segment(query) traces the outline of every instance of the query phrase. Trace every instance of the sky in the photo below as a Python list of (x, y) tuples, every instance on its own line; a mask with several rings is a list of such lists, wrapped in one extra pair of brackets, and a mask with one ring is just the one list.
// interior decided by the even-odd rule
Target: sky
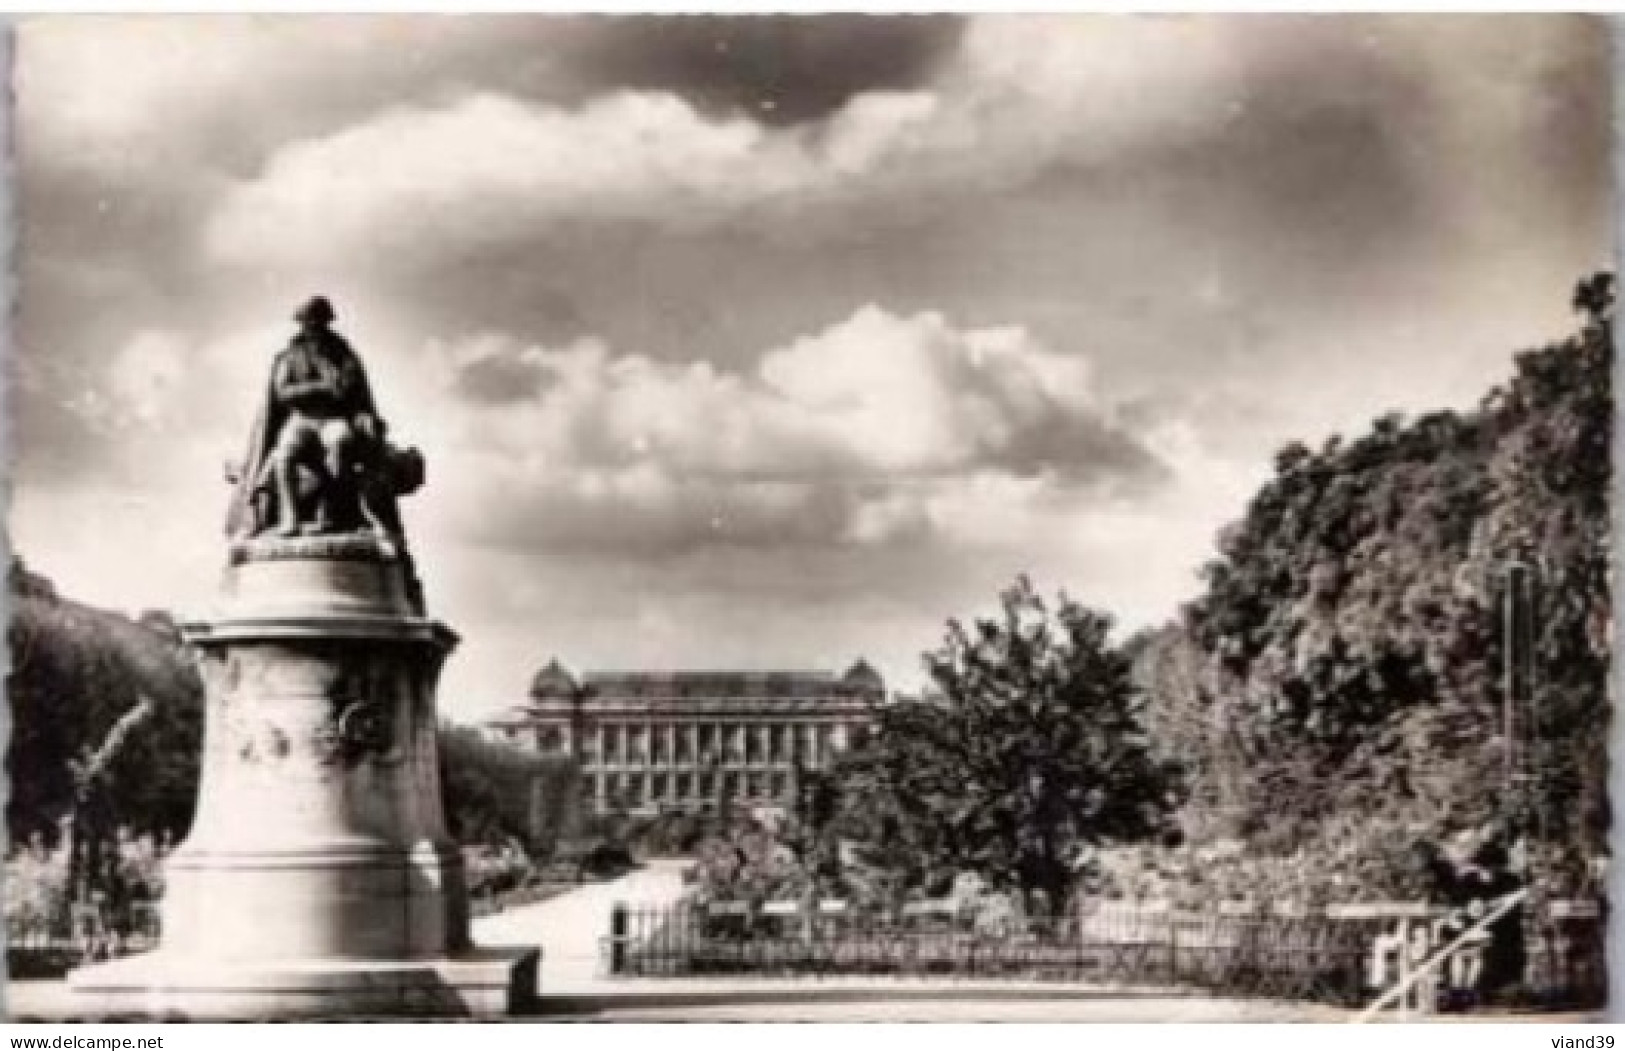
[(1510, 371), (1513, 353), (1566, 335), (1573, 282), (1611, 259), (1606, 28), (1582, 16), (987, 16), (967, 17), (246, 16), (34, 19), (17, 39), (15, 146), (20, 208), (18, 341), (10, 363), (13, 549), (75, 599), (125, 611), (205, 609), (224, 569), (225, 462), (240, 455), (270, 366), (305, 298), (326, 293), (365, 363), (392, 435), (427, 456), (429, 483), (403, 506), (432, 611), (464, 637), (441, 683), (441, 712), (470, 720), (522, 700), (531, 674), (554, 656), (573, 669), (840, 669), (865, 656), (898, 688), (912, 689), (948, 618), (985, 614), (1016, 575), (1114, 614), (1124, 632), (1171, 618), (1284, 443), (1359, 430), (1383, 412), (1469, 406)]

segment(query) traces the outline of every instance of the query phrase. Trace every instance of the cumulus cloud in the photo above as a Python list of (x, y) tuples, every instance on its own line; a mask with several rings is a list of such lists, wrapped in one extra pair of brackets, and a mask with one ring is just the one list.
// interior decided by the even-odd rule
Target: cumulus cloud
[(1212, 135), (1236, 101), (1242, 84), (1235, 23), (1225, 19), (1161, 20), (1008, 17), (977, 21), (965, 34), (960, 57), (929, 85), (855, 93), (819, 121), (780, 126), (735, 112), (709, 114), (675, 91), (619, 91), (568, 105), (486, 93), (393, 109), (334, 132), (288, 145), (271, 156), (263, 170), (228, 192), (208, 232), (209, 245), (224, 258), (263, 258), (267, 250), (296, 258), (319, 251), (386, 252), (404, 229), (476, 245), (500, 242), (589, 218), (630, 220), (680, 232), (748, 218), (806, 223), (811, 211), (874, 207), (876, 194), (899, 204), (951, 187), (1018, 184), (1058, 160), (1119, 157)]
[(557, 349), (521, 346), (488, 336), (438, 350), (445, 386), (465, 394), (458, 454), (479, 458), (508, 513), (492, 516), (487, 501), (466, 500), (481, 531), (534, 538), (538, 532), (599, 546), (619, 538), (648, 548), (714, 543), (875, 543), (939, 532), (992, 536), (1004, 531), (986, 509), (1006, 503), (1024, 504), (1059, 490), (1097, 494), (1142, 489), (1161, 477), (1160, 462), (1117, 418), (1110, 402), (1093, 389), (1085, 360), (1045, 348), (1020, 327), (961, 329), (934, 312), (902, 316), (871, 305), (827, 329), (762, 354), (751, 371), (726, 371), (707, 363), (662, 363), (633, 354), (617, 355), (595, 340)]
[[(605, 221), (683, 234), (751, 223), (795, 237), (851, 236), (854, 223), (883, 223), (927, 209), (953, 207), (971, 193), (1010, 190), (1069, 165), (1130, 170), (1196, 149), (1244, 154), (1256, 179), (1260, 208), (1313, 210), (1284, 179), (1301, 170), (1330, 193), (1331, 222), (1362, 223), (1365, 213), (1410, 206), (1459, 210), (1462, 197), (1507, 190), (1480, 152), (1531, 139), (1573, 153), (1588, 116), (1566, 111), (1587, 76), (1563, 71), (1575, 26), (1550, 19), (1532, 22), (1527, 34), (1454, 20), (1252, 20), (1223, 17), (1002, 16), (972, 20), (932, 77), (845, 94), (818, 119), (780, 125), (741, 110), (709, 111), (680, 89), (609, 90), (579, 99), (528, 96), (514, 91), (450, 91), (404, 102), (285, 144), (223, 193), (204, 237), (217, 259), (299, 265), (336, 257), (378, 265), (409, 256), (413, 240), (432, 239), (454, 254), (534, 243)], [(1279, 148), (1316, 138), (1328, 140), (1314, 150), (1361, 153), (1366, 192), (1337, 188), (1337, 171)], [(1505, 67), (1503, 51), (1526, 36), (1538, 44), (1516, 60), (1513, 86), (1481, 88), (1472, 69)], [(642, 76), (630, 82), (650, 86), (684, 79)]]
[[(748, 368), (730, 369), (706, 361), (666, 362), (614, 350), (595, 338), (552, 349), (493, 333), (430, 346), (416, 358), (368, 356), (401, 439), (425, 448), (437, 497), (422, 524), (441, 542), (506, 548), (518, 554), (541, 547), (607, 557), (665, 561), (701, 549), (880, 548), (900, 545), (1009, 547), (1073, 500), (1120, 500), (1151, 493), (1167, 478), (1165, 465), (1095, 386), (1086, 359), (1046, 347), (1020, 326), (968, 328), (932, 311), (904, 315), (871, 304), (820, 331), (758, 354)], [(119, 462), (157, 487), (164, 477), (198, 496), (193, 513), (212, 524), (218, 512), (220, 466), (239, 451), (272, 355), (288, 332), (269, 326), (205, 339), (157, 330), (141, 332), (106, 357), (104, 382), (86, 385), (86, 401), (71, 407), (87, 425), (117, 435)]]
[(351, 256), (389, 252), (426, 236), (466, 248), (488, 247), (549, 226), (607, 219), (651, 221), (677, 229), (707, 226), (780, 198), (837, 191), (843, 182), (877, 169), (934, 109), (927, 94), (864, 95), (817, 136), (804, 129), (774, 131), (742, 117), (708, 119), (681, 98), (666, 93), (622, 92), (570, 109), (485, 93), (444, 105), (397, 110), (324, 138), (296, 143), (275, 153), (261, 174), (228, 193), (205, 234), (210, 248), (224, 259), (292, 257), (323, 250)]

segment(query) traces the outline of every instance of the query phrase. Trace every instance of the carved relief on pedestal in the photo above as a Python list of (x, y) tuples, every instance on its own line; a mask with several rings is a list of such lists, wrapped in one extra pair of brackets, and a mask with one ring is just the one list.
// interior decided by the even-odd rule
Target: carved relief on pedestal
[(268, 721), (261, 721), (251, 726), (239, 727), (236, 749), (237, 758), (244, 763), (273, 763), (284, 759), (289, 753), (291, 746), (288, 736), (280, 727)]
[(395, 765), (403, 761), (396, 715), (396, 699), (384, 662), (371, 655), (351, 661), (343, 672), (336, 677), (328, 694), (330, 708), (327, 716), (316, 730), (314, 739), (319, 759), (323, 764), (349, 768), (365, 763)]

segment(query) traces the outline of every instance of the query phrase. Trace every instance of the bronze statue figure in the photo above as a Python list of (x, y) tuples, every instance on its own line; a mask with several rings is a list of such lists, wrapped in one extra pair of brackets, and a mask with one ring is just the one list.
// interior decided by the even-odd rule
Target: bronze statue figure
[(246, 460), (233, 472), (237, 488), (227, 532), (241, 540), (268, 534), (280, 536), (368, 533), (398, 545), (402, 531), (395, 500), (423, 484), (423, 461), (415, 450), (398, 450), (387, 442), (387, 427), (378, 414), (361, 360), (342, 336), (331, 328), (335, 313), (326, 298), (315, 297), (295, 315), (300, 330), (275, 360), (264, 406), (254, 427)]

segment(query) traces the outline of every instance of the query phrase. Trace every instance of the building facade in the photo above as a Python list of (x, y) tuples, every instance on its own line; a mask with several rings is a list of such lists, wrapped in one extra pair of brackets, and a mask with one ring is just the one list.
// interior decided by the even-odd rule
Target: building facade
[(727, 800), (746, 805), (770, 806), (788, 803), (794, 793), (798, 772), (821, 769), (865, 731), (875, 706), (885, 701), (885, 686), (879, 674), (862, 659), (841, 675), (825, 672), (642, 672), (590, 673), (579, 679), (554, 660), (534, 677), (529, 701), (485, 725), (495, 739), (574, 759), (581, 769), (581, 789), (599, 811), (700, 810)]

